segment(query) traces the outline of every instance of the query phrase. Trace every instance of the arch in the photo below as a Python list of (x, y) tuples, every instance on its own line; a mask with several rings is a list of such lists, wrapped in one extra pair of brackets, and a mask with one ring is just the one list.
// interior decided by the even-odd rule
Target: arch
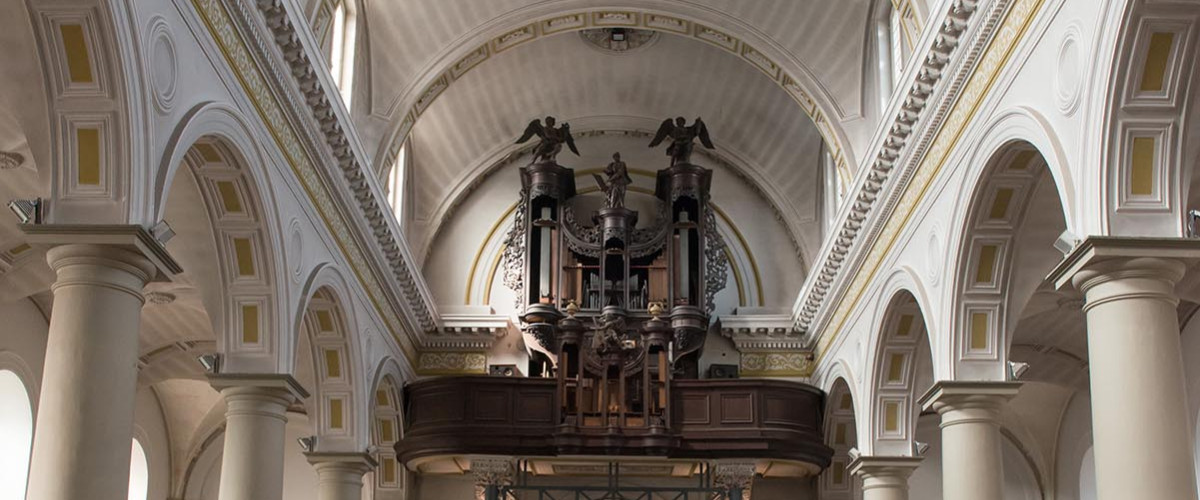
[[(136, 27), (129, 21), (137, 17), (126, 2), (87, 2), (55, 3), (37, 2), (27, 4), (29, 20), (35, 34), (46, 105), (45, 116), (54, 117), (46, 130), (50, 155), (44, 171), (54, 171), (45, 177), (54, 210), (47, 215), (49, 223), (146, 223), (141, 219), (145, 180), (149, 176), (150, 126), (148, 106), (144, 98), (145, 75), (136, 70), (142, 66)], [(86, 169), (78, 167), (84, 160), (92, 166)]]
[[(950, 304), (947, 342), (937, 346), (937, 358), (947, 363), (947, 379), (1006, 380), (1007, 362), (1017, 315), (1045, 274), (1034, 276), (1039, 270), (1048, 272), (1061, 256), (1053, 250), (1054, 238), (1065, 231), (1068, 236), (1074, 233), (1074, 185), (1060, 142), (1040, 114), (1028, 108), (1015, 108), (1000, 113), (989, 125), (966, 161), (966, 172), (951, 220), (951, 234), (957, 235), (947, 249), (953, 274), (943, 296), (944, 304)], [(1045, 244), (1029, 245), (1026, 218), (1029, 206), (1052, 194), (1062, 217), (1062, 228), (1051, 218), (1039, 218), (1037, 227), (1055, 232)], [(1018, 260), (1036, 265), (1016, 272)], [(1041, 188), (1046, 171), (1054, 188)]]
[[(321, 264), (311, 272), (302, 289), (302, 299), (296, 311), (297, 333), (295, 359), (287, 366), (303, 383), (304, 367), (297, 361), (301, 355), (310, 354), (313, 394), (305, 404), (317, 441), (317, 450), (324, 452), (351, 452), (361, 450), (367, 445), (362, 389), (364, 373), (359, 349), (360, 341), (352, 308), (346, 307), (345, 298), (349, 289), (344, 278), (331, 264)], [(307, 345), (309, 353), (302, 352)]]
[(1124, 236), (1179, 236), (1187, 234), (1187, 213), (1193, 173), (1200, 158), (1200, 120), (1196, 115), (1200, 102), (1193, 89), (1200, 67), (1195, 62), (1197, 50), (1197, 26), (1200, 21), (1194, 10), (1176, 4), (1131, 0), (1111, 2), (1104, 14), (1105, 25), (1117, 27), (1103, 34), (1096, 51), (1098, 77), (1091, 90), (1089, 123), (1093, 124), (1086, 142), (1086, 164), (1101, 165), (1087, 178), (1088, 192), (1098, 193), (1091, 208), (1096, 214), (1088, 221), (1092, 233)]
[(371, 419), (372, 431), (372, 447), (375, 459), (379, 464), (373, 476), (374, 498), (378, 500), (403, 498), (407, 483), (403, 465), (399, 464), (395, 454), (394, 445), (403, 435), (404, 423), (399, 379), (395, 378), (398, 367), (383, 373), (372, 391)]
[[(614, 21), (618, 26), (630, 26), (682, 36), (691, 36), (732, 52), (752, 68), (765, 73), (781, 87), (814, 122), (831, 150), (840, 170), (857, 166), (847, 134), (838, 122), (844, 114), (834, 99), (804, 64), (786, 51), (780, 44), (735, 18), (718, 10), (689, 6), (668, 0), (648, 0), (640, 3), (636, 9), (625, 9), (613, 13), (626, 18)], [(483, 62), (496, 51), (504, 50), (543, 36), (604, 26), (594, 22), (596, 8), (586, 8), (577, 0), (553, 0), (536, 5), (517, 9), (491, 21), (444, 51), (411, 82), (391, 108), (395, 116), (377, 150), (375, 170), (381, 173), (393, 163), (396, 151), (406, 139), (423, 111), (463, 74)], [(707, 26), (722, 26), (728, 33)]]
[[(936, 337), (928, 323), (928, 308), (920, 301), (921, 292), (911, 271), (902, 267), (892, 274), (879, 295), (881, 308), (875, 315), (875, 326), (865, 382), (871, 399), (860, 407), (866, 408), (867, 421), (859, 425), (869, 437), (859, 440), (859, 447), (867, 456), (912, 456), (918, 415), (921, 411), (917, 401), (926, 388), (917, 386), (932, 383), (937, 377), (930, 353), (930, 344)], [(927, 369), (930, 373), (921, 373), (925, 365), (931, 365)]]
[[(434, 210), (430, 220), (436, 221), (424, 243), (424, 256), (426, 260), (442, 230), (460, 207), (478, 187), (484, 184), (488, 178), (510, 166), (532, 151), (533, 144), (504, 144), (475, 161), (465, 172), (453, 181), (453, 187), (445, 198)], [(803, 230), (783, 208), (789, 205), (789, 197), (793, 194), (783, 192), (762, 173), (766, 170), (742, 151), (723, 145), (720, 151), (697, 148), (694, 154), (727, 170), (758, 192), (775, 213), (776, 219), (782, 219), (794, 246), (802, 249), (809, 248), (812, 242), (806, 239)], [(661, 123), (656, 119), (643, 116), (610, 115), (573, 120), (573, 134), (577, 140), (586, 137), (617, 135), (627, 137), (636, 137), (648, 140), (654, 136), (649, 131), (654, 129)], [(653, 178), (654, 172), (630, 171), (631, 175), (646, 175)], [(807, 270), (810, 256), (804, 255), (801, 264)], [(588, 177), (588, 172), (581, 170), (576, 172), (576, 178)], [(399, 153), (399, 145), (393, 152), (394, 159)], [(845, 179), (838, 178), (839, 183), (849, 182)], [(410, 166), (413, 154), (409, 151)], [(384, 167), (390, 169), (394, 162)]]
[(157, 170), (149, 211), (154, 221), (166, 218), (172, 190), (181, 168), (185, 166), (195, 182), (204, 206), (216, 255), (212, 264), (218, 272), (213, 275), (196, 274), (215, 331), (225, 333), (217, 338), (217, 350), (225, 354), (225, 371), (273, 372), (287, 365), (292, 349), (290, 337), (276, 333), (290, 330), (292, 323), (277, 301), (286, 294), (285, 280), (280, 279), (282, 248), (277, 208), (265, 166), (266, 158), (243, 116), (239, 112), (225, 104), (206, 102), (193, 107), (180, 121), (168, 142)]
[(825, 416), (825, 442), (834, 450), (832, 464), (822, 473), (818, 484), (823, 498), (831, 500), (848, 500), (857, 498), (856, 492), (861, 491), (861, 483), (851, 475), (848, 467), (852, 460), (851, 451), (858, 446), (857, 422), (855, 408), (855, 400), (852, 393), (852, 384), (841, 376), (831, 375), (832, 382), (828, 391)]

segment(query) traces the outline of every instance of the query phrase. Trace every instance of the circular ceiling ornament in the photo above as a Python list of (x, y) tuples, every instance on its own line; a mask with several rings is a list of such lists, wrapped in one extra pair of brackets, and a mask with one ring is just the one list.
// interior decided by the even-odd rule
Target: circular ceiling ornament
[(579, 31), (581, 38), (591, 46), (606, 52), (619, 54), (631, 51), (652, 44), (660, 35), (659, 31), (630, 28), (612, 27), (614, 28), (601, 28), (585, 29)]

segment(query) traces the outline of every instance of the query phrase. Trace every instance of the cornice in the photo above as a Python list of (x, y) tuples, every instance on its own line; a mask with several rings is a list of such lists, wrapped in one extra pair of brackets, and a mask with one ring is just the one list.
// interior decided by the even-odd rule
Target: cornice
[(974, 68), (974, 63), (995, 29), (997, 20), (1010, 0), (996, 0), (984, 16), (977, 15), (978, 0), (955, 0), (949, 4), (933, 36), (926, 36), (924, 56), (905, 75), (909, 84), (906, 90), (893, 97), (888, 113), (893, 119), (882, 122), (868, 162), (850, 193), (853, 199), (846, 202), (831, 238), (825, 243), (793, 311), (795, 331), (808, 335), (828, 312), (828, 304), (837, 302), (826, 300), (844, 293), (846, 277), (854, 274), (864, 252), (877, 237), (924, 151), (939, 130), (948, 109), (957, 99), (964, 81)]
[[(310, 134), (313, 144), (324, 143), (341, 175), (322, 168), (332, 181), (340, 183), (353, 197), (345, 206), (357, 208), (355, 215), (366, 221), (366, 234), (356, 235), (368, 252), (382, 258), (372, 263), (379, 275), (392, 278), (386, 281), (398, 287), (406, 315), (426, 333), (437, 328), (437, 317), (432, 298), (403, 240), (398, 226), (388, 214), (391, 210), (378, 186), (373, 184), (367, 161), (344, 108), (340, 103), (340, 94), (331, 82), (324, 81), (314, 69), (320, 64), (312, 60), (282, 0), (258, 0), (256, 4), (282, 60), (264, 53), (258, 55), (280, 84), (279, 93), (287, 98), (291, 117)], [(286, 81), (296, 85), (281, 85)]]

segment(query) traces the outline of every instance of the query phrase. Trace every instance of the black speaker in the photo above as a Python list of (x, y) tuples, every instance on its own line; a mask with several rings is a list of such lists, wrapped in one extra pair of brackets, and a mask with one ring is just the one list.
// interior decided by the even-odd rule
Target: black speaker
[(739, 378), (738, 366), (731, 364), (711, 364), (708, 369), (708, 379), (735, 379)]
[(521, 376), (515, 365), (489, 365), (489, 375), (496, 376), (503, 376), (510, 377)]

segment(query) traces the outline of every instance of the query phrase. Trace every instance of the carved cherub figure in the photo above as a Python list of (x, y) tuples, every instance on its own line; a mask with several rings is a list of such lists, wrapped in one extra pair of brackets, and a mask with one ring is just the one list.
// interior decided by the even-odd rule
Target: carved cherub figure
[(517, 140), (516, 144), (524, 143), (534, 136), (540, 137), (540, 141), (533, 151), (533, 159), (531, 163), (547, 161), (554, 162), (557, 155), (561, 150), (564, 143), (575, 155), (579, 154), (570, 132), (569, 124), (564, 122), (560, 127), (555, 127), (556, 119), (551, 116), (546, 116), (544, 126), (541, 119), (535, 119), (528, 124), (522, 136)]
[(650, 144), (651, 148), (658, 146), (665, 138), (670, 137), (672, 142), (668, 147), (666, 152), (671, 158), (671, 165), (690, 162), (690, 158), (693, 148), (693, 140), (699, 138), (703, 146), (709, 149), (714, 149), (705, 124), (698, 116), (691, 126), (686, 126), (686, 120), (682, 117), (676, 117), (673, 123), (669, 118), (663, 121)]
[(597, 352), (603, 352), (612, 351), (621, 348), (621, 342), (625, 336), (625, 321), (624, 317), (614, 314), (603, 314), (598, 317), (593, 317), (593, 327), (594, 333), (592, 339), (592, 348)]

